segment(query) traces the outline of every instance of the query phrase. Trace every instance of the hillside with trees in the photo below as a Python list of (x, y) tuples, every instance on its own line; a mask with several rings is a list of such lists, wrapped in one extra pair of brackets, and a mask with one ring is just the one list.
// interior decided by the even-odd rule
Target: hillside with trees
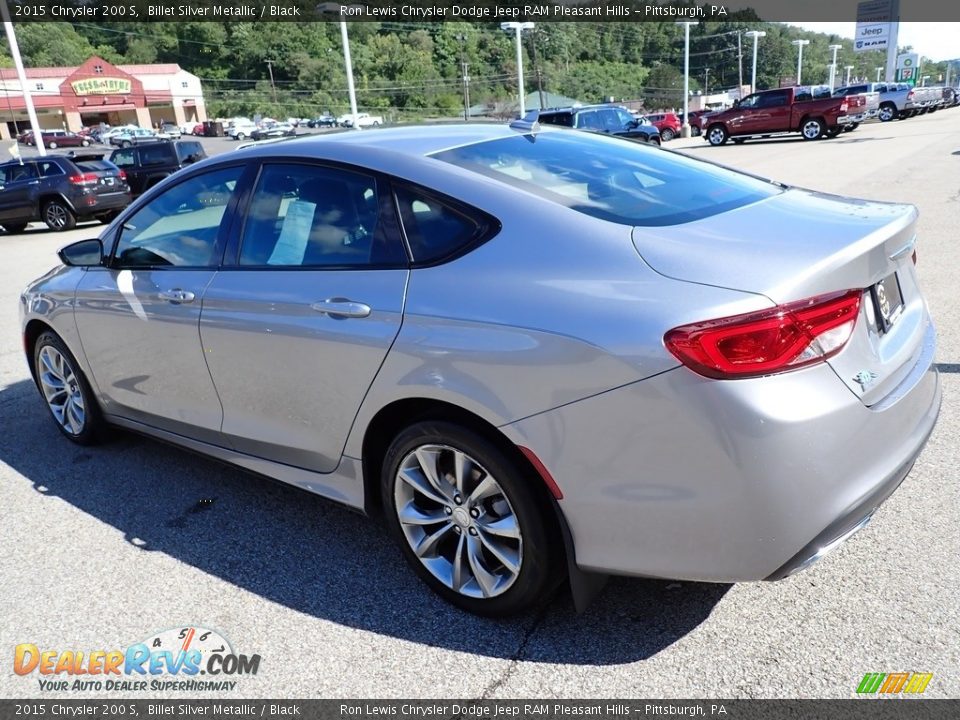
[[(310, 116), (326, 109), (339, 114), (349, 107), (338, 23), (277, 23), (157, 22), (100, 24), (30, 23), (15, 26), (26, 66), (76, 65), (96, 54), (115, 64), (175, 63), (202, 78), (211, 116), (261, 113), (273, 116)], [(362, 22), (348, 25), (359, 108), (399, 119), (452, 116), (463, 112), (462, 62), (467, 64), (471, 105), (509, 103), (516, 94), (515, 38), (492, 23)], [(524, 35), (524, 73), (527, 92), (538, 89), (588, 102), (643, 98), (650, 107), (682, 103), (683, 30), (672, 22), (616, 23), (543, 23)], [(881, 52), (853, 53), (851, 41), (782, 24), (754, 22), (749, 14), (721, 23), (701, 23), (691, 29), (691, 90), (735, 87), (740, 75), (737, 31), (759, 29), (768, 33), (759, 43), (758, 88), (776, 87), (782, 77), (795, 77), (797, 53), (791, 41), (801, 37), (810, 40), (803, 53), (803, 82), (827, 83), (831, 43), (842, 44), (838, 66), (853, 65), (852, 76), (873, 79), (884, 60)], [(753, 40), (741, 36), (743, 82), (750, 83)], [(945, 64), (926, 64), (924, 71), (935, 81), (945, 73)], [(11, 65), (5, 39), (0, 45), (0, 65)]]

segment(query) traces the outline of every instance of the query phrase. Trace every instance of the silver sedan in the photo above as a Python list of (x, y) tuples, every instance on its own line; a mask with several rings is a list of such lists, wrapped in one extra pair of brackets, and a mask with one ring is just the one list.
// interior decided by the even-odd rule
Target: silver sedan
[(58, 428), (73, 442), (92, 444), (114, 425), (178, 444), (382, 517), (417, 573), (440, 595), (470, 611), (499, 616), (528, 609), (567, 581), (581, 607), (609, 573), (721, 582), (778, 579), (805, 567), (861, 527), (905, 478), (935, 424), (941, 393), (934, 357), (935, 333), (915, 273), (917, 212), (910, 206), (847, 199), (789, 187), (630, 141), (520, 122), (509, 126), (459, 126), (354, 132), (250, 147), (193, 165), (149, 190), (100, 235), (60, 250), (61, 264), (21, 293), (24, 348), (37, 387)]

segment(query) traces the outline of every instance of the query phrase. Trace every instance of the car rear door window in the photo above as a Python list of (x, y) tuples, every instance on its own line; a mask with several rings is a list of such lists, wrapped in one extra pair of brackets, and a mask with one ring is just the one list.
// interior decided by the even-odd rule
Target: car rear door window
[(63, 170), (56, 162), (48, 161), (39, 161), (37, 164), (41, 177), (52, 177), (65, 174)]
[(372, 176), (335, 167), (288, 163), (270, 163), (263, 166), (244, 224), (239, 257), (240, 266), (293, 267), (396, 267), (407, 263), (406, 255), (383, 197), (380, 182)]
[(194, 176), (169, 188), (142, 207), (124, 222), (114, 254), (114, 266), (122, 268), (197, 267), (214, 267), (219, 265), (218, 241), (227, 206), (235, 191), (244, 167), (240, 165), (221, 169)]
[(141, 165), (145, 167), (159, 165), (169, 164), (174, 161), (173, 154), (168, 145), (162, 143), (151, 145), (144, 145), (139, 149)]

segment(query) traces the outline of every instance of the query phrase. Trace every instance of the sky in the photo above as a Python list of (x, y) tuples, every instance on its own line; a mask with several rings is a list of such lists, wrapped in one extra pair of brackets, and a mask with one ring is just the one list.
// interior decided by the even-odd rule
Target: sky
[[(931, 22), (901, 22), (899, 26), (898, 46), (912, 45), (915, 52), (927, 57), (936, 62), (944, 60), (960, 59), (960, 23), (954, 22), (935, 23)], [(789, 23), (812, 31), (838, 35), (844, 38), (854, 38), (856, 22), (804, 22), (802, 23)]]

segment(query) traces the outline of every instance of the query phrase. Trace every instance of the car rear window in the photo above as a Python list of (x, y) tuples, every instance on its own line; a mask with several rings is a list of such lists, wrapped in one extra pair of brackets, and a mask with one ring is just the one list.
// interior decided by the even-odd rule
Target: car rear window
[(119, 169), (114, 164), (107, 160), (87, 160), (79, 161), (73, 160), (74, 164), (81, 170), (85, 172), (96, 172), (111, 171), (115, 172)]
[(627, 140), (591, 134), (555, 131), (496, 139), (434, 153), (432, 157), (487, 176), (577, 211), (600, 219), (631, 226), (668, 226), (699, 220), (779, 194), (782, 190), (771, 183), (703, 162)]

